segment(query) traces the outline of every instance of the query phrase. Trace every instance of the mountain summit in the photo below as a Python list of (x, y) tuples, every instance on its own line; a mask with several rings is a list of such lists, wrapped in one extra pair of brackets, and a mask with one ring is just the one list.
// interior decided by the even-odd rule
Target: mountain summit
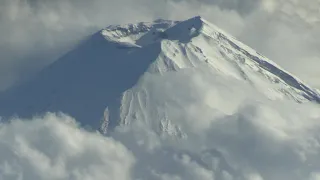
[(7, 117), (15, 115), (22, 117), (28, 117), (49, 111), (56, 112), (60, 111), (69, 114), (74, 117), (84, 125), (88, 125), (94, 128), (100, 128), (104, 131), (119, 125), (129, 124), (133, 121), (139, 121), (144, 122), (158, 129), (160, 133), (164, 132), (180, 137), (184, 136), (182, 124), (178, 125), (177, 119), (191, 120), (193, 116), (190, 113), (200, 108), (208, 110), (208, 117), (212, 109), (227, 114), (233, 112), (234, 100), (241, 102), (251, 97), (259, 102), (259, 98), (267, 98), (271, 100), (292, 100), (300, 103), (312, 101), (320, 104), (320, 94), (297, 78), (279, 67), (273, 62), (237, 40), (202, 18), (198, 16), (184, 21), (157, 20), (153, 22), (110, 26), (92, 35), (73, 50), (68, 53), (43, 70), (35, 77), (29, 81), (0, 94), (0, 115)]

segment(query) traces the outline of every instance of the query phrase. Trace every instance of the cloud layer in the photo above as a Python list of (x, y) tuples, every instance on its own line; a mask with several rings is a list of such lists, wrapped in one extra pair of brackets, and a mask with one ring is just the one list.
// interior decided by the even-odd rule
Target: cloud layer
[(318, 49), (320, 48), (319, 32), (319, 23), (320, 15), (318, 9), (320, 5), (318, 0), (301, 1), (291, 0), (282, 0), (278, 1), (272, 0), (247, 0), (243, 1), (237, 0), (216, 0), (212, 1), (204, 0), (169, 0), (165, 1), (147, 0), (120, 0), (115, 2), (99, 0), (88, 1), (64, 0), (49, 1), (29, 0), (3, 0), (0, 7), (0, 73), (0, 90), (8, 87), (16, 80), (28, 76), (54, 60), (67, 51), (79, 40), (88, 35), (107, 25), (141, 21), (149, 21), (160, 17), (172, 19), (185, 19), (199, 14), (216, 24), (248, 44), (315, 86), (320, 87), (320, 83), (317, 78), (319, 74), (317, 68), (320, 62)]
[[(82, 180), (119, 179), (119, 180), (140, 179), (171, 180), (191, 180), (195, 179), (210, 180), (277, 180), (287, 179), (298, 180), (318, 180), (320, 173), (319, 169), (320, 149), (320, 126), (319, 122), (320, 116), (318, 108), (308, 105), (296, 105), (283, 103), (261, 104), (255, 102), (250, 102), (238, 108), (233, 114), (212, 118), (208, 126), (190, 126), (183, 131), (189, 136), (181, 139), (170, 136), (159, 136), (157, 131), (141, 121), (137, 121), (128, 126), (118, 128), (106, 137), (94, 132), (88, 132), (80, 128), (71, 117), (61, 114), (55, 114), (49, 113), (42, 117), (37, 117), (31, 120), (12, 119), (10, 123), (0, 124), (0, 178), (7, 180), (13, 179), (28, 180), (53, 179), (65, 180), (69, 179)], [(191, 116), (197, 115), (197, 122), (208, 124), (205, 112), (200, 109)], [(291, 111), (297, 107), (294, 115)]]
[(135, 160), (132, 154), (128, 151), (126, 147), (110, 138), (104, 137), (98, 134), (80, 129), (73, 119), (63, 114), (58, 115), (49, 113), (43, 117), (35, 118), (29, 121), (14, 119), (9, 123), (1, 124), (0, 127), (0, 179), (7, 180), (12, 180), (16, 179), (25, 180), (38, 180), (47, 179), (58, 180), (92, 180), (113, 179), (126, 180), (130, 179), (130, 175), (131, 167)]

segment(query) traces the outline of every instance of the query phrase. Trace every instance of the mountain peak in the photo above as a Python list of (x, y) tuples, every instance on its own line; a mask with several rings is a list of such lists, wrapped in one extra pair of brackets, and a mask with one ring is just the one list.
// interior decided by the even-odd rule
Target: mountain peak
[[(261, 97), (265, 97), (272, 100), (281, 100), (288, 99), (301, 103), (310, 101), (320, 103), (320, 97), (319, 93), (294, 76), (284, 70), (273, 62), (237, 40), (220, 29), (199, 16), (183, 21), (157, 20), (153, 22), (143, 22), (135, 24), (117, 25), (108, 26), (100, 31), (45, 69), (35, 78), (0, 95), (0, 114), (5, 117), (17, 114), (23, 117), (28, 117), (48, 111), (56, 112), (61, 111), (71, 115), (83, 124), (97, 127), (101, 125), (99, 120), (103, 117), (109, 128), (122, 124), (128, 123), (133, 119), (145, 118), (141, 109), (151, 103), (162, 107), (172, 102), (180, 106), (184, 100), (175, 97), (176, 92), (166, 91), (158, 91), (157, 89), (170, 89), (178, 84), (182, 94), (188, 89), (183, 97), (188, 99), (193, 97), (194, 92), (189, 89), (199, 88), (197, 82), (191, 80), (196, 76), (202, 77), (209, 75), (213, 78), (224, 80), (218, 82), (231, 89), (240, 88), (235, 84), (240, 84), (246, 88), (259, 93)], [(156, 114), (165, 113), (157, 106), (149, 111)], [(184, 84), (180, 82), (179, 77), (183, 77)], [(226, 100), (231, 97), (225, 96)]]
[[(167, 180), (171, 179), (228, 180), (278, 180), (289, 179), (294, 180), (319, 179), (320, 139), (319, 107), (320, 101), (320, 91), (315, 90), (268, 59), (200, 17), (197, 16), (184, 21), (174, 21), (159, 19), (152, 22), (109, 26), (91, 36), (66, 54), (44, 69), (31, 80), (0, 94), (0, 152), (0, 165), (6, 168), (0, 171), (2, 179), (48, 179), (47, 176), (52, 179), (144, 179)], [(82, 128), (87, 126), (98, 133), (85, 132)], [(26, 118), (36, 119), (31, 123), (18, 120)], [(72, 118), (82, 125), (80, 130), (73, 122)], [(42, 116), (52, 111), (42, 119), (34, 116)], [(12, 123), (2, 122), (11, 119)], [(67, 115), (60, 116), (60, 112)], [(105, 136), (100, 138), (102, 132)]]
[(132, 46), (139, 47), (161, 41), (163, 39), (179, 40), (182, 42), (186, 42), (195, 36), (197, 36), (204, 24), (209, 24), (208, 22), (199, 16), (196, 16), (184, 21), (174, 21), (170, 20), (158, 19), (152, 22), (142, 22), (135, 24), (118, 25), (110, 26), (101, 30), (101, 33), (104, 38), (109, 41), (116, 42), (120, 44)]

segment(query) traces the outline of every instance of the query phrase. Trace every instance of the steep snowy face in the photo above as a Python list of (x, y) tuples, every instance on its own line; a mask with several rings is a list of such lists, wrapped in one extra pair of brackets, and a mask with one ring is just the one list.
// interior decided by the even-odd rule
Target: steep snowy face
[[(140, 23), (135, 25), (117, 26), (112, 26), (100, 32), (109, 40), (125, 44), (130, 44), (134, 46), (147, 46), (154, 43), (161, 43), (161, 53), (153, 65), (149, 68), (149, 72), (157, 72), (162, 73), (171, 70), (176, 70), (186, 68), (194, 68), (206, 64), (216, 71), (225, 76), (229, 76), (249, 83), (259, 89), (267, 95), (274, 99), (288, 97), (293, 99), (298, 102), (309, 101), (313, 101), (320, 102), (320, 97), (316, 90), (312, 89), (306, 85), (300, 80), (281, 68), (273, 62), (237, 40), (220, 29), (200, 17), (195, 17), (184, 22), (161, 21), (156, 21), (159, 23)], [(272, 90), (273, 93), (267, 92)]]
[[(312, 101), (313, 102), (320, 103), (320, 96), (318, 92), (305, 84), (299, 79), (282, 69), (276, 64), (221, 30), (200, 17), (195, 17), (186, 21), (173, 23), (159, 30), (149, 28), (142, 36), (130, 42), (143, 48), (155, 44), (160, 44), (160, 53), (150, 65), (134, 87), (124, 92), (118, 106), (112, 106), (107, 108), (104, 116), (105, 120), (101, 127), (103, 131), (107, 131), (110, 122), (122, 125), (129, 124), (137, 120), (146, 123), (161, 134), (165, 132), (176, 136), (183, 137), (183, 129), (200, 126), (207, 126), (213, 116), (221, 116), (235, 113), (240, 104), (244, 104), (248, 101), (265, 101), (262, 99), (277, 100), (292, 100), (299, 103)], [(205, 124), (193, 123), (197, 117), (197, 111), (204, 111), (208, 113), (202, 114)], [(127, 43), (127, 35), (122, 37), (120, 43)], [(142, 44), (136, 43), (145, 38)], [(155, 31), (161, 32), (161, 34), (153, 33)], [(141, 31), (148, 29), (144, 27)]]

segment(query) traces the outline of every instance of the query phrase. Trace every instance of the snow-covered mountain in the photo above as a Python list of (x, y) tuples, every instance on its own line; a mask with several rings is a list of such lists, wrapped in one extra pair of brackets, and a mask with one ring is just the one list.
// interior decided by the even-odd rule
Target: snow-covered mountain
[[(245, 180), (277, 180), (290, 179), (294, 180), (317, 179), (320, 175), (318, 171), (320, 166), (319, 141), (320, 94), (297, 78), (284, 70), (267, 58), (258, 53), (200, 17), (194, 17), (183, 22), (159, 20), (149, 23), (144, 23), (110, 26), (90, 36), (77, 47), (46, 68), (28, 82), (16, 86), (0, 95), (0, 114), (4, 119), (14, 115), (27, 118), (47, 112), (63, 112), (72, 116), (82, 124), (97, 129), (124, 145), (133, 155), (119, 152), (120, 160), (130, 159), (130, 170), (126, 165), (126, 174), (122, 174), (123, 167), (119, 165), (120, 172), (114, 172), (123, 175), (121, 179), (146, 179), (169, 180), (192, 179)], [(85, 146), (93, 159), (84, 158), (84, 162), (102, 162), (94, 153), (97, 148), (91, 144), (79, 146), (86, 136), (78, 136), (80, 132), (72, 135), (62, 143), (71, 147), (79, 154), (83, 153), (79, 147)], [(49, 120), (43, 129), (54, 128), (44, 139), (45, 144), (60, 144), (56, 139), (62, 139), (72, 128), (62, 128), (65, 134), (57, 135), (62, 125), (56, 125), (49, 114)], [(41, 160), (46, 154), (59, 162), (46, 160), (49, 164), (54, 164), (56, 170), (66, 175), (61, 169), (60, 160), (66, 153), (60, 157), (49, 148), (44, 148), (44, 153), (33, 152), (31, 158), (38, 154)], [(105, 171), (93, 168), (89, 165), (90, 172), (100, 173)], [(13, 144), (29, 154), (19, 140), (17, 145)], [(70, 153), (71, 164), (79, 164)], [(24, 124), (17, 122), (17, 126), (22, 127), (14, 130), (24, 129)], [(76, 170), (69, 173), (78, 175), (83, 170)], [(98, 143), (107, 144), (104, 140), (92, 141)], [(118, 152), (111, 145), (108, 150)], [(28, 128), (24, 133), (39, 128)], [(39, 119), (31, 125), (37, 127)], [(103, 148), (98, 149), (99, 153), (104, 154)], [(131, 167), (134, 158), (137, 162)], [(79, 142), (77, 146), (70, 141)], [(36, 142), (34, 147), (41, 147)], [(38, 130), (42, 135), (47, 133)], [(112, 162), (116, 160), (111, 156)]]
[[(212, 83), (224, 83), (228, 92), (224, 90), (215, 92), (223, 99), (218, 100), (213, 97), (202, 97), (208, 101), (215, 102), (217, 106), (219, 101), (226, 101), (235, 94), (251, 90), (273, 100), (280, 99), (291, 99), (298, 102), (304, 102), (309, 101), (320, 102), (320, 95), (314, 90), (300, 80), (281, 68), (273, 62), (237, 40), (200, 17), (195, 17), (182, 22), (174, 21), (159, 20), (149, 23), (144, 23), (110, 26), (91, 36), (76, 48), (45, 69), (29, 82), (18, 86), (1, 95), (0, 102), (0, 114), (6, 117), (14, 115), (28, 117), (48, 111), (61, 111), (72, 115), (82, 123), (96, 128), (100, 126), (100, 118), (104, 118), (104, 125), (113, 126), (130, 123), (131, 119), (166, 118), (168, 109), (176, 111), (187, 101), (196, 100), (203, 94), (197, 95), (190, 89), (197, 89), (197, 84), (207, 78), (212, 79)], [(168, 126), (168, 122), (164, 122), (161, 126)]]

